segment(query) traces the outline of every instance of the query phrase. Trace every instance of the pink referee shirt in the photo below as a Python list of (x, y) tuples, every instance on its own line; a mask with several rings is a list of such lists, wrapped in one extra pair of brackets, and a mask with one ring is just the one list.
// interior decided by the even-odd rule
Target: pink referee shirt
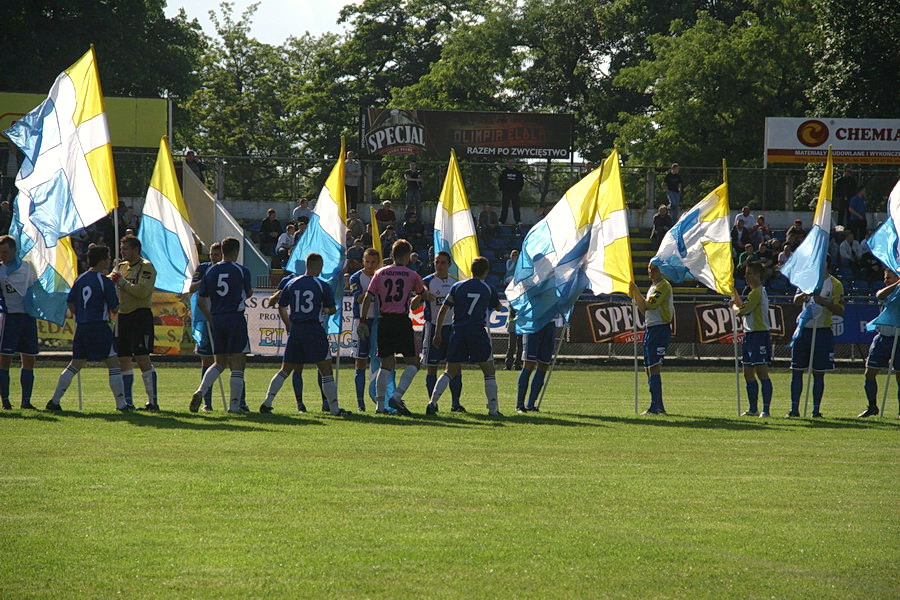
[(379, 298), (380, 314), (408, 314), (411, 296), (420, 293), (425, 289), (422, 280), (418, 273), (405, 266), (390, 265), (377, 270), (369, 284), (367, 291)]

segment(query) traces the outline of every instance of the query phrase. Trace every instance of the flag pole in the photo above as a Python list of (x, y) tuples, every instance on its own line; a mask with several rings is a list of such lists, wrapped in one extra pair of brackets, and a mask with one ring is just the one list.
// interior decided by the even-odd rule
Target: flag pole
[(737, 416), (741, 416), (741, 404), (740, 381), (738, 349), (738, 344), (737, 317), (733, 310), (732, 311), (733, 338), (734, 354), (735, 376), (736, 392)]
[(811, 338), (809, 363), (807, 377), (807, 383), (805, 393), (803, 414), (803, 418), (806, 418), (813, 370), (813, 362), (815, 349), (816, 333), (817, 328), (813, 326)]
[(895, 334), (892, 346), (890, 360), (888, 364), (888, 368), (887, 379), (884, 390), (880, 413), (879, 414), (880, 418), (883, 418), (886, 405), (886, 400), (891, 379), (893, 369), (892, 369), (898, 342), (898, 335)]
[(639, 411), (639, 381), (638, 358), (637, 338), (638, 334), (637, 324), (638, 318), (638, 312), (635, 300), (632, 298), (633, 342), (634, 368), (634, 410), (637, 415)]
[(537, 404), (537, 408), (540, 409), (541, 403), (549, 383), (561, 346), (562, 342), (566, 336), (564, 334), (568, 332), (569, 326), (568, 321), (565, 326), (560, 329), (556, 346), (553, 357), (544, 382)]
[(82, 382), (81, 379), (81, 370), (79, 369), (77, 376), (77, 384), (79, 404), (79, 411), (83, 410)]
[[(217, 379), (223, 404), (223, 408), (226, 412), (229, 407), (225, 397), (224, 391), (224, 387), (221, 378), (221, 374)], [(206, 321), (205, 325), (210, 341), (210, 347), (213, 353), (214, 358), (215, 356), (215, 350), (213, 338), (211, 331), (211, 326), (209, 321)], [(215, 357), (214, 359), (214, 365), (215, 363)]]

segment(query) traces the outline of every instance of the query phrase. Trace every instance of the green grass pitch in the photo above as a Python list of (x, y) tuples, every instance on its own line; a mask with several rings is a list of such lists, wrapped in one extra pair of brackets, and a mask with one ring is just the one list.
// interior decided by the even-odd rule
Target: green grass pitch
[[(0, 598), (616, 598), (900, 598), (896, 558), (900, 552), (900, 424), (895, 389), (889, 394), (887, 419), (856, 420), (864, 405), (860, 371), (828, 374), (823, 420), (785, 420), (789, 379), (784, 369), (774, 374), (773, 419), (735, 417), (734, 374), (726, 370), (663, 370), (667, 417), (636, 417), (633, 407), (633, 373), (626, 370), (559, 370), (552, 376), (541, 414), (514, 414), (516, 373), (498, 372), (502, 421), (486, 417), (480, 373), (464, 371), (466, 415), (449, 414), (446, 396), (439, 416), (424, 417), (424, 376), (420, 373), (407, 397), (415, 418), (355, 414), (345, 419), (319, 414), (311, 371), (307, 371), (307, 404), (314, 412), (297, 415), (288, 382), (270, 415), (226, 416), (216, 396), (216, 413), (191, 415), (186, 409), (200, 370), (159, 366), (161, 414), (116, 414), (106, 383), (105, 368), (84, 370), (85, 411), (78, 413), (76, 386), (64, 397), (64, 413), (0, 412)], [(250, 406), (256, 411), (275, 368), (256, 364), (247, 370)], [(38, 368), (35, 404), (44, 407), (61, 368)], [(353, 410), (352, 372), (344, 369), (340, 381), (342, 406)], [(641, 411), (649, 403), (645, 379), (641, 377)], [(143, 387), (136, 381), (136, 403), (143, 403)], [(18, 370), (12, 370), (14, 399), (18, 391)]]

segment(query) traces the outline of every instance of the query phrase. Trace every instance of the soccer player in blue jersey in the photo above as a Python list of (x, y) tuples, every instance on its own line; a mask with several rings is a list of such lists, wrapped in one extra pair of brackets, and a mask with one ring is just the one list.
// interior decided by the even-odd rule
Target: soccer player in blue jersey
[[(427, 409), (427, 414), (438, 413), (438, 400), (453, 378), (459, 376), (463, 362), (478, 363), (484, 376), (484, 386), (489, 416), (504, 416), (499, 412), (497, 387), (490, 336), (486, 328), (489, 311), (502, 309), (496, 290), (485, 282), (490, 266), (486, 257), (476, 257), (472, 263), (472, 278), (454, 284), (446, 297), (438, 315), (433, 342), (436, 347), (448, 342), (446, 371), (438, 378)], [(443, 339), (443, 323), (451, 309), (453, 309), (453, 322), (449, 342)]]
[(333, 377), (329, 341), (322, 323), (322, 316), (335, 314), (336, 308), (331, 287), (319, 279), (323, 265), (323, 257), (315, 252), (306, 257), (306, 275), (294, 278), (283, 290), (278, 301), (279, 313), (289, 333), (281, 368), (271, 380), (265, 400), (260, 407), (260, 413), (272, 413), (274, 399), (291, 371), (302, 370), (304, 364), (315, 364), (322, 376), (323, 387), (332, 415), (342, 416), (350, 413), (340, 408), (337, 397), (337, 385)]
[(240, 406), (244, 388), (244, 371), (246, 360), (245, 354), (249, 349), (249, 339), (244, 311), (246, 299), (252, 295), (251, 274), (247, 268), (236, 263), (240, 250), (240, 241), (233, 237), (227, 237), (222, 242), (223, 261), (210, 267), (202, 279), (198, 291), (200, 308), (211, 324), (212, 332), (212, 344), (215, 360), (204, 376), (200, 386), (193, 395), (189, 406), (190, 412), (197, 412), (206, 393), (225, 369), (231, 368), (229, 413), (248, 412)]
[(123, 411), (134, 410), (133, 405), (126, 404), (123, 380), (109, 321), (110, 313), (117, 309), (119, 302), (114, 283), (103, 274), (109, 269), (110, 259), (109, 249), (104, 246), (92, 246), (88, 252), (89, 270), (78, 277), (68, 295), (67, 301), (69, 309), (76, 319), (76, 330), (74, 335), (72, 360), (59, 377), (55, 392), (46, 406), (47, 410), (62, 411), (60, 401), (73, 379), (87, 361), (105, 361), (107, 365), (109, 385), (115, 399), (117, 410)]
[[(746, 301), (742, 301), (739, 295), (735, 294), (732, 306), (735, 313), (743, 319), (744, 337), (742, 347), (743, 354), (742, 361), (749, 406), (742, 416), (757, 416), (764, 418), (770, 417), (770, 408), (773, 390), (768, 371), (768, 366), (772, 352), (769, 311), (769, 303), (767, 293), (762, 283), (762, 265), (758, 263), (749, 263), (746, 267), (746, 280), (751, 289)], [(761, 386), (763, 403), (762, 412), (758, 412), (758, 397)]]
[[(879, 324), (876, 328), (877, 333), (870, 346), (867, 359), (865, 363), (864, 382), (864, 389), (868, 404), (866, 410), (859, 414), (857, 418), (864, 418), (878, 415), (880, 411), (877, 404), (877, 378), (880, 369), (887, 368), (891, 359), (891, 353), (895, 338), (900, 332), (897, 327)], [(891, 269), (884, 269), (884, 280), (885, 286), (876, 293), (877, 300), (884, 304), (900, 284), (900, 279)], [(894, 358), (892, 367), (895, 372), (898, 385), (898, 402), (900, 402), (900, 352), (896, 352)]]
[[(302, 375), (302, 371), (296, 369), (292, 374), (292, 384), (298, 413), (306, 413), (307, 409), (303, 400), (303, 389), (304, 385)], [(277, 307), (279, 299), (283, 290), (297, 275), (287, 271), (278, 284), (275, 292), (267, 300), (269, 307)], [(319, 385), (321, 392), (321, 382)]]
[[(524, 344), (525, 356), (522, 369), (518, 379), (516, 412), (520, 413), (531, 412), (539, 412), (536, 402), (544, 383), (547, 371), (553, 355), (557, 328), (558, 324), (557, 320), (553, 320), (534, 334), (525, 334)], [(537, 369), (531, 384), (531, 389), (526, 407), (525, 400), (531, 374)]]
[(17, 246), (14, 238), (5, 234), (0, 239), (0, 293), (5, 297), (6, 323), (0, 334), (0, 397), (3, 409), (8, 410), (12, 408), (10, 401), (10, 376), (9, 371), (14, 355), (19, 354), (21, 358), (20, 382), (21, 386), (21, 409), (35, 409), (31, 402), (34, 380), (34, 366), (38, 348), (37, 323), (35, 318), (25, 311), (25, 299), (29, 288), (37, 279), (34, 267), (30, 262), (15, 263)]
[[(353, 298), (353, 314), (352, 331), (353, 339), (356, 343), (354, 352), (355, 366), (355, 387), (359, 412), (366, 411), (365, 394), (368, 378), (366, 373), (369, 359), (372, 355), (373, 347), (371, 329), (365, 337), (359, 337), (358, 326), (361, 316), (361, 304), (373, 276), (381, 264), (381, 257), (379, 251), (373, 248), (368, 248), (363, 255), (363, 268), (351, 275), (349, 282), (349, 288)], [(365, 318), (371, 322), (375, 320), (376, 313), (376, 304), (371, 304)]]
[[(432, 342), (436, 327), (438, 314), (451, 288), (458, 280), (449, 274), (451, 263), (451, 254), (442, 250), (434, 258), (435, 273), (427, 276), (423, 280), (426, 289), (434, 299), (430, 301), (419, 298), (413, 300), (410, 308), (415, 309), (424, 302), (424, 323), (421, 361), (428, 367), (425, 381), (428, 398), (432, 395), (437, 379), (438, 365), (446, 362), (448, 344), (436, 347)], [(462, 387), (461, 371), (449, 384), (452, 400), (451, 412), (467, 412), (460, 402)], [(441, 330), (443, 340), (449, 340), (452, 326), (452, 307)]]
[[(201, 280), (211, 266), (222, 261), (222, 255), (221, 242), (215, 242), (210, 246), (209, 255), (210, 260), (199, 264), (193, 276), (189, 291), (192, 295), (192, 318), (194, 329), (199, 332), (200, 338), (195, 347), (195, 353), (201, 358), (201, 381), (206, 372), (212, 365), (214, 361), (210, 336), (210, 328), (205, 316), (199, 308), (196, 293), (199, 289)], [(201, 410), (208, 412), (213, 410), (212, 401), (212, 388), (210, 388), (204, 396), (204, 404)]]

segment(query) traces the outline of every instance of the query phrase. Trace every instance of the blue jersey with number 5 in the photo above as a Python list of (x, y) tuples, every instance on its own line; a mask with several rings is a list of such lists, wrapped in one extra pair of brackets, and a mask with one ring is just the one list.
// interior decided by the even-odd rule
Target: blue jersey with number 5
[(76, 323), (106, 322), (109, 318), (109, 311), (115, 310), (119, 304), (114, 283), (101, 273), (94, 271), (87, 271), (77, 278), (67, 297), (67, 303), (73, 305)]
[(297, 324), (306, 323), (320, 323), (322, 308), (335, 308), (334, 297), (330, 286), (313, 276), (305, 275), (294, 279), (285, 287), (279, 299), (279, 306), (288, 306), (290, 311), (290, 321)]
[(244, 311), (246, 299), (252, 295), (251, 274), (247, 268), (230, 261), (224, 261), (211, 266), (206, 272), (201, 281), (198, 292), (199, 296), (210, 298), (210, 313), (214, 315)]
[(488, 312), (499, 304), (499, 298), (495, 289), (480, 279), (474, 278), (455, 283), (450, 289), (444, 303), (453, 307), (454, 311), (453, 326), (477, 325), (482, 326), (487, 325)]

